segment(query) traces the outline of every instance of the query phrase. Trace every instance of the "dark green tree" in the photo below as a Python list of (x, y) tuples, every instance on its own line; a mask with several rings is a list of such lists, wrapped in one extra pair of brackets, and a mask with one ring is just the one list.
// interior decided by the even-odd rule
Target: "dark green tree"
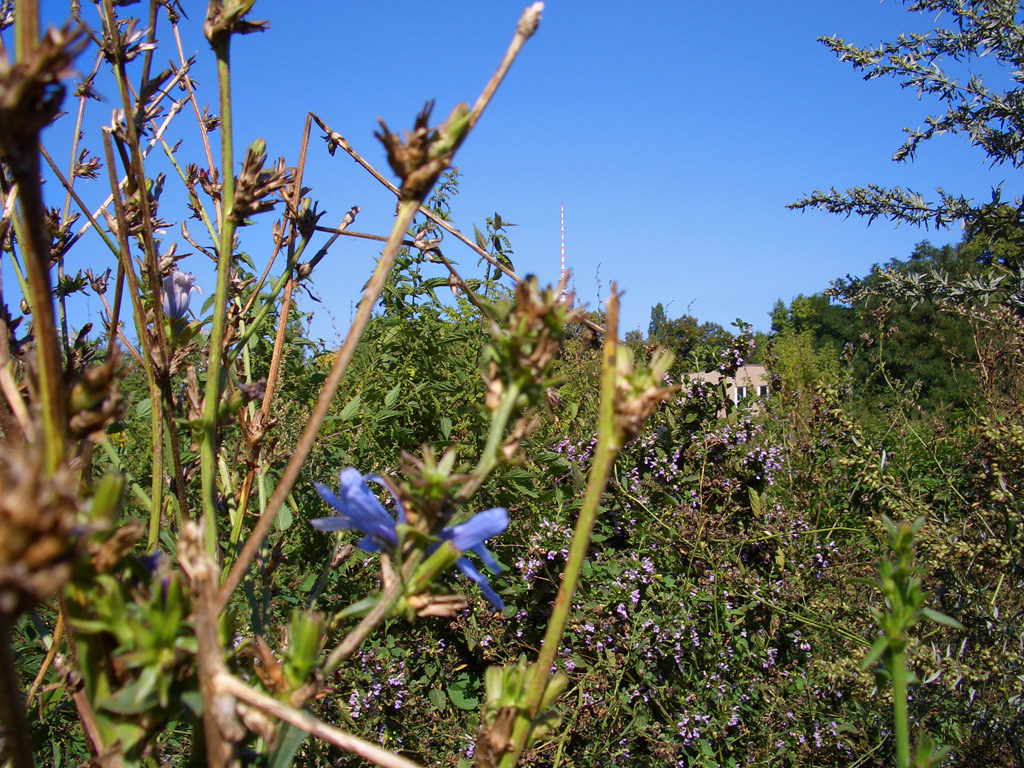
[(651, 311), (651, 320), (649, 325), (648, 342), (658, 344), (673, 351), (677, 357), (677, 361), (685, 359), (702, 346), (723, 348), (733, 341), (733, 335), (719, 324), (712, 322), (701, 322), (694, 316), (686, 314), (674, 319), (668, 319), (664, 306), (659, 302)]

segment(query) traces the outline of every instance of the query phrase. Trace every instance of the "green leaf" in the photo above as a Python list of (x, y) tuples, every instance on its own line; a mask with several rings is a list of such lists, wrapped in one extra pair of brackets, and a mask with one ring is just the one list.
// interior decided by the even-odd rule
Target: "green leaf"
[(277, 740), (277, 745), (267, 762), (268, 768), (287, 768), (292, 765), (295, 755), (307, 738), (306, 732), (289, 724), (282, 724)]
[(401, 383), (399, 383), (389, 391), (384, 400), (384, 404), (386, 408), (391, 408), (397, 401), (401, 393)]
[(157, 698), (155, 690), (155, 678), (156, 670), (152, 667), (146, 667), (139, 679), (125, 686), (113, 695), (99, 702), (100, 708), (119, 715), (136, 715), (157, 707)]
[(862, 670), (869, 670), (874, 664), (888, 648), (888, 639), (884, 636), (880, 636), (874, 643), (862, 662), (861, 667)]
[(339, 420), (344, 421), (350, 421), (357, 415), (361, 402), (361, 396), (358, 394), (350, 400), (342, 410), (338, 417)]
[(292, 524), (294, 520), (294, 517), (292, 512), (287, 505), (283, 505), (280, 509), (275, 522), (277, 528), (282, 531), (286, 531)]
[(448, 699), (444, 691), (439, 688), (431, 688), (428, 695), (431, 703), (435, 709), (442, 711), (446, 708)]
[(444, 439), (449, 441), (453, 426), (452, 420), (447, 416), (442, 416), (440, 419), (440, 426)]
[(447, 688), (448, 694), (452, 702), (457, 708), (467, 711), (475, 711), (479, 706), (479, 698), (465, 691), (472, 686), (472, 682), (467, 674), (463, 673), (451, 684)]
[(751, 510), (754, 516), (760, 518), (762, 515), (762, 503), (760, 495), (752, 486), (748, 492)]
[(477, 246), (482, 250), (486, 250), (487, 245), (487, 241), (485, 235), (474, 225), (475, 238)]
[(964, 626), (954, 619), (942, 613), (927, 607), (922, 607), (920, 610), (923, 615), (934, 622), (960, 630), (964, 630)]

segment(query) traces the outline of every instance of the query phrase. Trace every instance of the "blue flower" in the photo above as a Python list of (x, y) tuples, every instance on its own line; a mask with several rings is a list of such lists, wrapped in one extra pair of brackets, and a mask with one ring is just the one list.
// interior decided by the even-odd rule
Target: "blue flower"
[[(323, 484), (315, 483), (315, 488), (323, 500), (338, 512), (337, 516), (312, 520), (313, 527), (320, 531), (357, 530), (366, 535), (356, 545), (365, 551), (394, 550), (398, 545), (397, 522), (405, 523), (406, 517), (400, 501), (395, 497), (398, 521), (389, 515), (368, 487), (367, 480), (388, 488), (384, 480), (376, 475), (361, 475), (355, 468), (347, 468), (340, 473), (340, 492), (338, 496)], [(439, 535), (441, 542), (448, 541), (460, 552), (472, 551), (478, 555), (488, 569), (499, 574), (503, 570), (484, 545), (484, 541), (503, 532), (508, 526), (507, 510), (500, 508), (493, 508), (477, 514), (464, 523), (443, 529)], [(455, 564), (460, 571), (477, 584), (486, 598), (499, 610), (504, 609), (504, 603), (490, 585), (487, 579), (467, 557), (459, 557)], [(441, 545), (437, 542), (426, 549), (428, 557)]]
[[(508, 512), (502, 508), (493, 508), (478, 513), (464, 523), (442, 530), (440, 534), (442, 541), (449, 540), (458, 551), (473, 551), (479, 556), (489, 570), (497, 574), (503, 572), (501, 567), (483, 544), (485, 540), (503, 532), (508, 526)], [(490, 585), (486, 577), (473, 564), (467, 557), (460, 557), (455, 564), (463, 574), (478, 584), (480, 590), (498, 611), (504, 609), (504, 603)], [(440, 545), (433, 545), (431, 551)]]
[[(358, 530), (366, 535), (358, 543), (359, 548), (368, 552), (378, 551), (382, 549), (394, 550), (398, 544), (396, 522), (386, 511), (368, 487), (365, 479), (388, 488), (382, 477), (372, 475), (362, 476), (355, 468), (347, 468), (340, 473), (340, 496), (335, 494), (326, 486), (320, 483), (313, 484), (323, 500), (338, 512), (337, 516), (312, 520), (311, 524), (318, 530), (327, 532), (348, 529)], [(395, 499), (401, 522), (405, 522), (404, 512), (399, 501)]]
[(194, 285), (195, 279), (193, 274), (175, 270), (162, 279), (162, 302), (165, 315), (174, 320), (179, 320), (183, 318), (188, 310), (192, 291), (201, 292), (199, 287)]

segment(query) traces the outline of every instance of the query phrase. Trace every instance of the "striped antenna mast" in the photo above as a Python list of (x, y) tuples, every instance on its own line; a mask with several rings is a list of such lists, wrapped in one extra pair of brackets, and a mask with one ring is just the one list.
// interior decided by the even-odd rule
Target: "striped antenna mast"
[(565, 258), (564, 235), (564, 204), (561, 204), (561, 271), (560, 276), (563, 280), (565, 276)]

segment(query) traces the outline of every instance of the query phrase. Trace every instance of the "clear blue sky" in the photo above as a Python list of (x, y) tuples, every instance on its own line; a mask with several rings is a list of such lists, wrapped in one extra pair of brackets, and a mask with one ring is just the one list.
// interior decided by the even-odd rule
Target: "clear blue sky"
[[(960, 230), (937, 232), (786, 210), (785, 205), (818, 187), (897, 183), (928, 194), (936, 187), (984, 199), (1009, 171), (987, 168), (983, 154), (960, 137), (946, 137), (923, 147), (913, 164), (894, 164), (889, 158), (902, 141), (902, 126), (919, 127), (934, 106), (887, 80), (866, 83), (815, 40), (835, 33), (859, 44), (875, 44), (904, 31), (931, 29), (934, 18), (910, 14), (895, 0), (795, 0), (785, 3), (626, 2), (550, 0), (542, 22), (455, 162), (464, 173), (453, 211), (455, 223), (468, 234), (496, 211), (511, 223), (515, 268), (547, 281), (557, 279), (559, 264), (559, 206), (564, 203), (566, 255), (581, 299), (593, 307), (614, 280), (624, 292), (622, 331), (647, 327), (651, 305), (663, 302), (671, 318), (687, 312), (727, 326), (738, 316), (765, 330), (773, 302), (823, 290), (834, 277), (865, 273), (873, 263), (906, 257), (923, 238), (938, 244), (960, 240)], [(505, 49), (525, 0), (429, 0), (378, 2), (258, 0), (252, 17), (271, 20), (269, 32), (235, 39), (233, 46), (238, 155), (256, 135), (268, 139), (268, 153), (295, 163), (305, 112), (315, 111), (385, 174), (391, 175), (373, 131), (379, 115), (394, 129), (408, 127), (425, 99), (436, 98), (438, 118), (459, 101), (473, 102)], [(354, 229), (387, 234), (395, 199), (340, 152), (332, 159), (317, 141), (306, 176), (327, 215), (321, 223), (335, 225), (353, 203), (363, 208)], [(334, 342), (345, 329), (378, 247), (343, 239), (321, 265), (314, 284), (323, 306), (305, 300), (303, 306), (314, 311), (313, 333)], [(206, 101), (216, 103), (215, 80), (200, 29), (205, 3), (186, 2), (192, 17), (186, 42), (208, 65), (197, 71)], [(269, 250), (265, 233), (256, 228), (241, 233), (243, 247), (262, 266)], [(188, 154), (198, 147), (194, 126), (185, 115), (171, 136), (184, 138)], [(472, 274), (476, 256), (450, 241), (444, 251)], [(113, 105), (90, 105), (93, 140)], [(182, 268), (195, 270), (209, 295), (213, 283), (205, 264), (184, 262)], [(65, 5), (55, 0), (48, 8), (56, 19)], [(53, 128), (46, 142), (57, 142), (60, 128)]]

